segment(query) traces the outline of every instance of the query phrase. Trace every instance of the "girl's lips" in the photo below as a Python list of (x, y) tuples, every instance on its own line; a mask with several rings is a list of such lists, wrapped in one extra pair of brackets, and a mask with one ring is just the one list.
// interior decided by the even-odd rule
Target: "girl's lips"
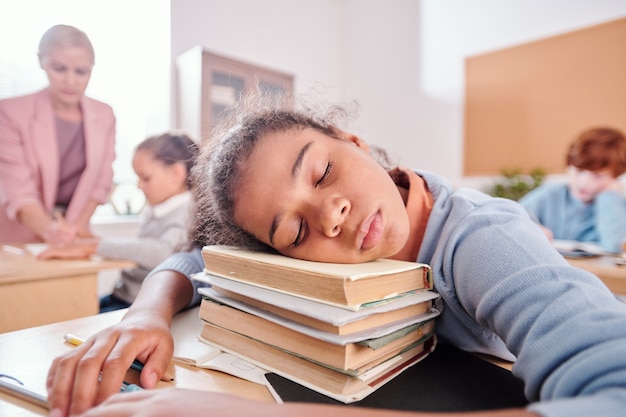
[(369, 250), (379, 243), (383, 234), (383, 221), (381, 212), (377, 211), (362, 223), (359, 229), (359, 235), (360, 244), (359, 246), (361, 250)]

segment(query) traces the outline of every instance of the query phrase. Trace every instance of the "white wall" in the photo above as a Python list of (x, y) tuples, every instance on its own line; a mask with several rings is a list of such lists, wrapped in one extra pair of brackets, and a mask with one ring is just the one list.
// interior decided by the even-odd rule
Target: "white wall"
[(408, 166), (440, 172), (457, 184), (473, 184), (475, 180), (462, 177), (463, 127), (463, 63), (464, 57), (526, 42), (626, 16), (626, 1), (619, 0), (330, 0), (172, 0), (171, 47), (173, 60), (179, 54), (196, 45), (239, 59), (296, 74), (296, 90), (300, 92), (324, 85), (333, 99), (356, 99), (361, 105), (360, 117), (351, 129), (368, 141), (384, 146), (398, 162)]
[[(626, 16), (626, 2), (622, 0), (510, 0), (506, 1), (494, 0), (422, 0), (422, 43), (420, 47), (422, 69), (421, 94), (440, 105), (424, 122), (429, 136), (440, 138), (433, 157), (420, 165), (428, 169), (442, 172), (456, 183), (472, 184), (471, 179), (462, 178), (463, 115), (464, 86), (463, 75), (465, 57), (487, 52), (563, 33)], [(419, 149), (421, 145), (419, 140), (407, 145), (412, 149)]]
[[(170, 0), (103, 0), (95, 1), (73, 0), (0, 0), (0, 99), (33, 92), (45, 87), (48, 83), (45, 73), (41, 70), (37, 58), (38, 43), (44, 32), (56, 23), (73, 25), (86, 32), (95, 48), (96, 64), (86, 92), (88, 96), (105, 102), (113, 107), (117, 120), (116, 160), (114, 164), (115, 180), (134, 183), (135, 176), (131, 164), (132, 154), (135, 146), (148, 135), (160, 133), (168, 129), (170, 124), (169, 115), (169, 61), (169, 16)], [(150, 7), (149, 19), (145, 14)]]
[(343, 35), (342, 28), (343, 22), (343, 0), (207, 0), (172, 0), (171, 23), (171, 54), (174, 60), (180, 54), (197, 45), (201, 45), (214, 52), (230, 57), (295, 75), (295, 87), (297, 91), (305, 90), (315, 83), (321, 82), (330, 87), (341, 87), (342, 51)]

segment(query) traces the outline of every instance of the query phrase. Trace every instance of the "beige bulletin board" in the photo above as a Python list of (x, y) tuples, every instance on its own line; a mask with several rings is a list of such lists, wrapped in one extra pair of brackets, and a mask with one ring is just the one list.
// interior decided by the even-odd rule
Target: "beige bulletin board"
[(565, 168), (564, 160), (568, 145), (581, 131), (594, 126), (612, 126), (626, 132), (626, 18), (621, 19), (506, 49), (467, 58), (465, 62), (465, 86), (464, 175), (496, 175), (503, 169), (520, 168), (526, 172), (539, 167), (550, 173), (562, 173)]

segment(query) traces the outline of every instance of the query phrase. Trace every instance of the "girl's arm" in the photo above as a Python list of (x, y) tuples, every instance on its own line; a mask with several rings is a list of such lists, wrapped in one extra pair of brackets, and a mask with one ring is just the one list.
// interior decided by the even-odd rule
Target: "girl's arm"
[(321, 415), (328, 417), (471, 417), (538, 417), (535, 413), (522, 409), (512, 409), (461, 413), (421, 412), (412, 412), (356, 407), (335, 406), (315, 404), (296, 403), (276, 404), (243, 399), (238, 397), (210, 392), (178, 389), (164, 389), (115, 395), (109, 400), (89, 412), (89, 417), (120, 417), (146, 415), (154, 417), (168, 417), (174, 415), (180, 417), (211, 416), (230, 417), (238, 417), (242, 416), (251, 417), (317, 417)]
[[(173, 356), (173, 339), (170, 332), (171, 320), (176, 313), (188, 305), (193, 295), (193, 287), (187, 274), (170, 269), (162, 269), (149, 276), (144, 282), (136, 299), (120, 323), (116, 324), (97, 333), (80, 346), (55, 359), (49, 371), (47, 381), (48, 397), (52, 410), (58, 410), (58, 416), (77, 415), (103, 401), (119, 390), (127, 370), (135, 359), (142, 361), (145, 365), (140, 377), (141, 385), (146, 388), (152, 388), (165, 372)], [(175, 254), (176, 262), (170, 264), (183, 265), (182, 270), (197, 269), (197, 260), (189, 260), (185, 258), (194, 254)]]
[(133, 261), (143, 268), (149, 270), (153, 268), (181, 247), (182, 242), (186, 241), (187, 235), (188, 206), (182, 206), (178, 209), (158, 219), (149, 216), (143, 220), (137, 236), (124, 238), (104, 238), (97, 244), (96, 254), (109, 258), (122, 259), (128, 259)]

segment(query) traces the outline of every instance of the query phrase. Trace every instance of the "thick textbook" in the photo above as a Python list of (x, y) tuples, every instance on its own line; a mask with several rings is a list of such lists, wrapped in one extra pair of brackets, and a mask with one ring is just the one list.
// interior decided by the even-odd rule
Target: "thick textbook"
[(386, 360), (419, 341), (433, 332), (435, 315), (426, 316), (423, 321), (413, 323), (399, 329), (376, 338), (369, 338), (365, 332), (360, 338), (353, 339), (334, 335), (324, 336), (320, 331), (300, 327), (295, 330), (280, 324), (218, 302), (205, 297), (200, 304), (200, 318), (210, 323), (257, 340), (301, 357), (350, 374), (357, 374), (371, 367), (377, 361)]
[(203, 287), (199, 289), (200, 294), (219, 300), (235, 300), (241, 304), (229, 304), (238, 308), (242, 305), (253, 307), (325, 332), (340, 335), (351, 334), (381, 326), (393, 326), (397, 323), (428, 312), (432, 310), (441, 311), (443, 306), (439, 294), (432, 291), (420, 291), (403, 295), (391, 300), (354, 311), (339, 307), (232, 280), (202, 272), (194, 275), (193, 279), (211, 284), (211, 288)]
[(411, 347), (405, 351), (382, 363), (357, 377), (336, 371), (329, 368), (302, 358), (257, 340), (206, 322), (201, 333), (200, 340), (219, 349), (233, 354), (260, 367), (267, 369), (306, 387), (344, 403), (349, 403), (363, 399), (391, 380), (405, 370), (419, 362), (433, 350), (436, 343), (436, 338), (434, 334), (424, 341)]
[(351, 309), (358, 309), (370, 303), (392, 298), (408, 292), (433, 289), (431, 269), (428, 265), (412, 262), (384, 259), (378, 259), (370, 262), (354, 264), (321, 263), (296, 259), (277, 254), (251, 251), (231, 246), (206, 246), (201, 250), (207, 273), (303, 297), (327, 302)]
[(365, 331), (369, 329), (384, 326), (390, 326), (430, 312), (433, 310), (436, 300), (432, 299), (409, 305), (393, 310), (367, 315), (360, 319), (337, 325), (283, 308), (274, 304), (270, 304), (216, 287), (212, 287), (214, 291), (230, 298), (290, 320), (328, 333), (340, 335), (348, 335)]

